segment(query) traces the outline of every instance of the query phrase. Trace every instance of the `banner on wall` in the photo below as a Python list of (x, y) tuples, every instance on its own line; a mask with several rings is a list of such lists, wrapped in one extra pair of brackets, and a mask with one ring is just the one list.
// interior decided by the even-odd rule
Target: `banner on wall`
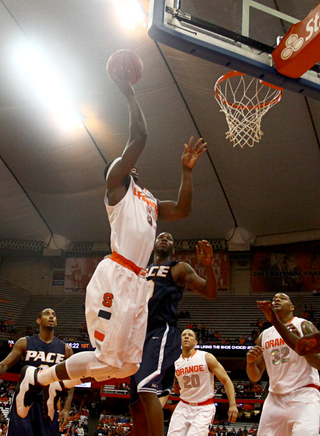
[(80, 293), (84, 293), (89, 282), (98, 264), (103, 258), (103, 256), (94, 256), (90, 257), (68, 257), (66, 258), (64, 283), (65, 287), (65, 292), (70, 293), (76, 292)]
[(252, 288), (253, 292), (275, 293), (280, 292), (288, 293), (293, 292), (301, 292), (320, 293), (320, 242), (313, 242), (301, 244), (292, 244), (284, 246), (270, 247), (257, 250), (253, 253), (252, 270)]
[[(213, 266), (218, 287), (218, 292), (225, 293), (229, 292), (230, 263), (229, 253), (225, 252), (213, 252)], [(190, 264), (200, 277), (206, 279), (206, 271), (202, 264), (198, 261), (197, 256), (195, 252), (179, 252), (175, 254), (175, 259)]]

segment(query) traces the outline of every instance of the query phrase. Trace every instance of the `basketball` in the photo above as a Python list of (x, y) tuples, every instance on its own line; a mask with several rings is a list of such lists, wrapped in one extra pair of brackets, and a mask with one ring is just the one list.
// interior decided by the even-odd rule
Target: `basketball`
[(143, 65), (142, 61), (138, 55), (132, 51), (126, 49), (122, 49), (112, 54), (108, 60), (106, 68), (109, 76), (111, 80), (115, 82), (117, 76), (121, 75), (122, 71), (129, 73), (129, 80), (131, 85), (136, 84), (140, 79), (142, 75), (143, 69)]

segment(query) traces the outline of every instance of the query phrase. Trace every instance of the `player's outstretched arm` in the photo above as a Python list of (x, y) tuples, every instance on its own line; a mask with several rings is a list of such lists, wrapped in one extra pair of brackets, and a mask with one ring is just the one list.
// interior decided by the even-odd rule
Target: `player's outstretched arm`
[(247, 374), (249, 378), (252, 382), (256, 382), (260, 380), (262, 376), (265, 369), (265, 362), (263, 356), (263, 349), (261, 346), (261, 334), (257, 341), (257, 345), (251, 348), (247, 353), (246, 357), (247, 363), (246, 368)]
[(206, 361), (209, 369), (220, 381), (224, 385), (229, 402), (228, 418), (229, 422), (235, 423), (238, 415), (238, 410), (236, 404), (235, 395), (235, 391), (234, 386), (231, 380), (227, 374), (224, 368), (212, 354), (206, 353)]
[(19, 361), (21, 357), (26, 351), (27, 345), (27, 341), (26, 337), (23, 337), (18, 340), (14, 345), (11, 352), (8, 355), (1, 363), (0, 361), (0, 375), (6, 373), (9, 368), (10, 368)]
[(65, 400), (64, 407), (59, 413), (59, 417), (58, 421), (60, 422), (60, 426), (62, 430), (64, 428), (68, 425), (70, 418), (70, 413), (72, 401), (74, 394), (74, 388), (72, 388), (68, 390), (68, 394)]
[[(59, 413), (59, 417), (58, 421), (60, 422), (60, 426), (62, 430), (69, 423), (71, 406), (74, 394), (74, 388), (72, 388), (68, 390), (68, 393), (66, 399), (65, 397), (64, 408)], [(65, 355), (66, 359), (73, 355), (73, 351), (70, 346), (66, 344), (65, 347)]]
[(314, 325), (309, 321), (304, 321), (301, 326), (303, 334), (300, 338), (300, 332), (292, 325), (286, 326), (280, 321), (270, 301), (257, 301), (257, 305), (262, 309), (268, 321), (272, 323), (287, 344), (300, 355), (305, 357), (308, 363), (315, 368), (320, 369), (320, 344), (320, 334)]
[(107, 183), (108, 190), (112, 190), (113, 188), (123, 184), (124, 178), (130, 173), (131, 169), (135, 166), (138, 159), (145, 147), (147, 138), (147, 126), (145, 118), (141, 108), (135, 97), (134, 91), (129, 81), (129, 74), (122, 70), (122, 72), (114, 80), (117, 85), (126, 98), (129, 112), (129, 137), (125, 148), (120, 159), (116, 163), (113, 167), (108, 176)]
[(192, 208), (192, 204), (193, 182), (192, 171), (201, 156), (206, 150), (206, 144), (201, 137), (194, 145), (194, 137), (191, 137), (188, 144), (184, 144), (184, 151), (182, 155), (182, 178), (177, 201), (159, 201), (159, 218), (168, 221), (172, 221), (188, 217), (190, 215)]
[(257, 301), (257, 306), (262, 309), (268, 321), (272, 323), (287, 344), (294, 350), (295, 350), (299, 337), (298, 335), (294, 333), (283, 324), (279, 319), (270, 301)]
[(320, 334), (318, 331), (317, 333), (309, 334), (305, 336), (304, 336), (297, 341), (297, 343), (295, 351), (300, 355), (306, 356), (307, 355), (315, 353), (320, 353)]
[(217, 296), (217, 283), (213, 267), (213, 254), (212, 247), (209, 242), (205, 240), (200, 240), (202, 241), (198, 241), (196, 248), (197, 256), (198, 259), (205, 268), (206, 270), (206, 279), (204, 284), (201, 279), (197, 274), (197, 278), (194, 281), (194, 290), (207, 298), (211, 299), (215, 299)]
[(314, 325), (314, 324), (307, 320), (306, 320), (301, 323), (301, 328), (303, 336), (301, 336), (300, 331), (292, 324), (287, 325), (287, 328), (291, 330), (292, 333), (296, 335), (298, 339), (296, 343), (295, 350), (299, 355), (304, 357), (309, 364), (316, 369), (320, 370), (320, 334), (318, 330)]
[(311, 366), (319, 370), (320, 370), (320, 334), (318, 330), (314, 325), (314, 324), (307, 320), (304, 320), (301, 325), (303, 336), (299, 338), (296, 345), (295, 350), (298, 354), (304, 357)]
[(199, 260), (206, 269), (206, 280), (200, 277), (188, 263), (184, 262), (180, 262), (172, 268), (172, 272), (174, 279), (178, 286), (186, 287), (209, 299), (215, 299), (217, 292), (216, 280), (212, 263), (213, 257), (212, 248), (208, 241), (203, 240), (198, 242), (196, 249), (197, 249), (197, 256)]

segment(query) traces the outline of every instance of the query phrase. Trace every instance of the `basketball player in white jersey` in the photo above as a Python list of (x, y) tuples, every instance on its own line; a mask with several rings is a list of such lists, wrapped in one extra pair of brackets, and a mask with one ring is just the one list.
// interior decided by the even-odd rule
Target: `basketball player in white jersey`
[(235, 392), (233, 384), (223, 367), (212, 354), (194, 349), (198, 342), (194, 330), (186, 329), (181, 334), (182, 353), (180, 357), (175, 363), (175, 375), (179, 383), (180, 389), (180, 401), (176, 407), (171, 418), (168, 432), (168, 436), (208, 436), (209, 426), (215, 414), (214, 393), (214, 375), (223, 383), (229, 401), (228, 420), (233, 423), (235, 422), (238, 414), (235, 397)]
[[(91, 345), (97, 349), (92, 352), (84, 352), (74, 355), (70, 363), (56, 365), (45, 372), (37, 374), (34, 368), (26, 367), (22, 374), (16, 397), (17, 412), (22, 418), (27, 415), (33, 397), (29, 393), (34, 385), (46, 386), (50, 384), (49, 392), (51, 397), (60, 389), (58, 380), (63, 380), (65, 388), (69, 388), (84, 380), (91, 379), (101, 381), (112, 377), (123, 378), (134, 374), (139, 368), (146, 331), (148, 302), (152, 290), (151, 283), (146, 280), (146, 267), (154, 245), (157, 218), (172, 221), (188, 217), (191, 211), (192, 201), (192, 170), (199, 158), (206, 151), (205, 144), (201, 138), (194, 144), (193, 136), (185, 146), (182, 156), (182, 179), (177, 201), (157, 201), (149, 191), (140, 188), (135, 182), (137, 178), (137, 171), (134, 167), (146, 144), (147, 136), (147, 127), (143, 113), (136, 99), (127, 74), (123, 70), (115, 81), (127, 100), (130, 118), (130, 135), (122, 156), (116, 159), (108, 165), (105, 171), (107, 186), (105, 201), (111, 228), (111, 242), (112, 254), (100, 262), (87, 288), (86, 301), (86, 319)], [(52, 404), (52, 399), (46, 403)]]
[(308, 358), (310, 365), (320, 370), (320, 363), (317, 354), (320, 353), (320, 333), (316, 327), (311, 322), (306, 320), (301, 325), (304, 336), (301, 337), (299, 331), (295, 330), (295, 331), (288, 329), (286, 325), (281, 322), (270, 301), (257, 301), (257, 305), (264, 311), (266, 317), (274, 326), (287, 344), (300, 355), (314, 355)]
[[(256, 346), (250, 349), (247, 354), (247, 373), (251, 381), (256, 382), (261, 378), (266, 368), (269, 378), (269, 394), (264, 404), (258, 430), (258, 436), (318, 436), (319, 432), (320, 404), (319, 383), (319, 373), (313, 366), (320, 368), (320, 355), (302, 357), (289, 348), (274, 326), (272, 326), (261, 333)], [(302, 336), (304, 325), (309, 321), (293, 316), (294, 306), (289, 296), (283, 293), (278, 293), (273, 298), (272, 305), (280, 321), (294, 332)]]

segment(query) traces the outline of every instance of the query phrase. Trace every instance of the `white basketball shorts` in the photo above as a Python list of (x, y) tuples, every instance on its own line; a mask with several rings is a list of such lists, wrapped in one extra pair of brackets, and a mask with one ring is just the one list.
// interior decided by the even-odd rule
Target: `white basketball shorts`
[(86, 321), (91, 344), (96, 348), (95, 352), (98, 359), (107, 364), (120, 369), (124, 363), (132, 363), (137, 364), (141, 362), (143, 348), (146, 332), (148, 312), (148, 301), (151, 296), (152, 284), (145, 279), (145, 272), (129, 261), (116, 253), (112, 253), (111, 257), (103, 259), (98, 265), (87, 287), (86, 302)]

